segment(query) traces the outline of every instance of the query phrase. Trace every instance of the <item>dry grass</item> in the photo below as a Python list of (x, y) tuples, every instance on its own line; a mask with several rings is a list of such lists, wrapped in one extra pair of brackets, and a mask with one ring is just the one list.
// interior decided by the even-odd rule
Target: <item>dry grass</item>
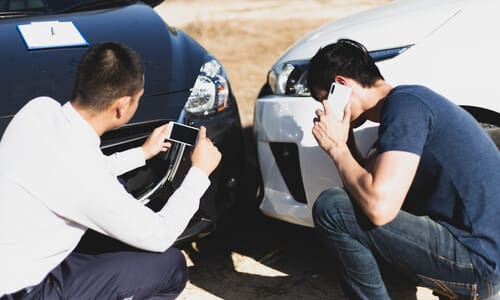
[[(253, 122), (253, 113), (255, 100), (267, 76), (267, 72), (283, 51), (310, 29), (326, 22), (326, 20), (288, 20), (286, 23), (282, 21), (269, 21), (263, 22), (256, 20), (245, 20), (243, 21), (219, 21), (206, 24), (199, 22), (190, 23), (182, 29), (194, 37), (220, 60), (226, 69), (239, 105), (243, 126), (251, 126)], [(269, 28), (273, 29), (273, 33), (269, 35)]]

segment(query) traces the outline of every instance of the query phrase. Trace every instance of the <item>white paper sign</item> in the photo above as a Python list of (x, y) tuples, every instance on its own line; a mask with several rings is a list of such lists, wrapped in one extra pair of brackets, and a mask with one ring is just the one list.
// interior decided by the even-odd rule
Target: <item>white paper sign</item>
[(60, 22), (58, 21), (51, 21), (49, 22), (33, 22), (29, 24), (19, 25), (17, 27), (28, 49), (39, 49), (63, 47), (88, 46), (88, 43), (71, 21)]

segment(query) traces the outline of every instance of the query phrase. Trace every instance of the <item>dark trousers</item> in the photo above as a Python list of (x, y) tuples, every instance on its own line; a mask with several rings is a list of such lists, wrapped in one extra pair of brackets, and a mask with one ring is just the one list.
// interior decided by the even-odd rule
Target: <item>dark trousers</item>
[(350, 299), (367, 299), (372, 300), (389, 298), (378, 264), (383, 263), (391, 266), (415, 281), (416, 284), (431, 288), (441, 295), (451, 299), (499, 299), (499, 284), (494, 284), (479, 277), (475, 271), (468, 251), (461, 243), (457, 241), (445, 227), (425, 216), (420, 217), (401, 211), (393, 221), (383, 226), (377, 227), (371, 224), (357, 206), (353, 204), (347, 193), (343, 189), (335, 188), (324, 191), (318, 198), (313, 209), (313, 216), (315, 227), (327, 248), (337, 260), (336, 265), (343, 281), (343, 287)]
[(94, 255), (75, 253), (71, 254), (68, 258), (50, 273), (42, 282), (27, 293), (23, 291), (17, 293), (12, 296), (6, 296), (6, 299), (95, 299), (175, 299), (183, 290), (187, 281), (187, 268), (185, 258), (178, 249), (171, 248), (162, 253), (136, 251), (130, 252), (112, 252)]

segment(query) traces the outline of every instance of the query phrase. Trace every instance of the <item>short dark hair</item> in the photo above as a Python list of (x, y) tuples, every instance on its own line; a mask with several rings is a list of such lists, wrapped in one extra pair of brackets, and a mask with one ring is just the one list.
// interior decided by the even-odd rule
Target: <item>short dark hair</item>
[(341, 75), (355, 80), (360, 83), (363, 87), (370, 87), (374, 86), (375, 82), (380, 79), (384, 79), (374, 61), (365, 47), (358, 42), (348, 39), (339, 39), (338, 41), (319, 49), (317, 53), (313, 56), (308, 65), (307, 83), (312, 96), (316, 99), (315, 91), (324, 90), (328, 90), (337, 75)]
[(111, 105), (112, 101), (123, 96), (132, 96), (136, 94), (144, 88), (144, 66), (138, 53), (124, 44), (111, 42), (95, 44), (88, 48), (81, 58), (78, 68), (76, 81), (73, 93), (73, 101), (77, 101), (82, 106), (93, 109), (97, 111), (102, 111)]

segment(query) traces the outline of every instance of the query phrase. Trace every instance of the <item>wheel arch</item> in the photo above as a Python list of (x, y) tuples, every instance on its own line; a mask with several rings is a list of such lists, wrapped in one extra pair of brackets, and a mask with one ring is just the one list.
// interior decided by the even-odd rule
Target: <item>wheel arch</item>
[(479, 107), (469, 106), (461, 106), (468, 112), (479, 122), (496, 145), (500, 152), (500, 113), (487, 109)]
[(500, 113), (485, 108), (473, 106), (463, 105), (461, 107), (471, 114), (478, 122), (491, 124), (500, 127)]

